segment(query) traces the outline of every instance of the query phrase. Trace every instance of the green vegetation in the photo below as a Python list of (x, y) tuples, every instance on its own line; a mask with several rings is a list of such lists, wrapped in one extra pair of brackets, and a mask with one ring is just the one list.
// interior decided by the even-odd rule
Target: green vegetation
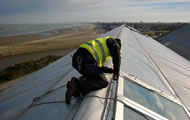
[(146, 34), (150, 36), (151, 37), (156, 38), (163, 35), (167, 34), (169, 31), (152, 31), (148, 32), (144, 32), (144, 34)]
[(26, 75), (36, 71), (44, 67), (53, 62), (62, 57), (63, 56), (47, 56), (38, 60), (34, 60), (26, 62), (20, 64), (16, 64), (5, 69), (1, 71), (0, 72), (0, 84), (4, 83), (9, 81)]

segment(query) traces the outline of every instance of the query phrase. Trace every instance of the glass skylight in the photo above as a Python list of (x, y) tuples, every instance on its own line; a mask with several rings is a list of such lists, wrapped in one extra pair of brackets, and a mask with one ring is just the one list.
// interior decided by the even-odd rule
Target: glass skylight
[(164, 97), (158, 94), (153, 91), (151, 91), (142, 86), (135, 83), (128, 79), (129, 78), (124, 77), (124, 90), (123, 92), (124, 96), (137, 103), (155, 112), (156, 113), (160, 114), (162, 116), (172, 120), (189, 120), (189, 118), (185, 111), (184, 110), (182, 106)]
[(127, 106), (124, 106), (124, 120), (153, 120), (153, 119), (139, 112), (132, 109)]

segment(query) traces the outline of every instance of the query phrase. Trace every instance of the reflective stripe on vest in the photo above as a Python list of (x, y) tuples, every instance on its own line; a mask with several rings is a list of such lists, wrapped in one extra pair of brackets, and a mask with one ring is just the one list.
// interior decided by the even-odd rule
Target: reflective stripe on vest
[(89, 41), (86, 43), (81, 45), (80, 47), (87, 49), (93, 56), (93, 57), (96, 61), (99, 67), (101, 67), (103, 63), (107, 62), (111, 57), (109, 51), (109, 50), (106, 43), (106, 39), (109, 38), (113, 38), (109, 36), (102, 38), (97, 38), (97, 40), (93, 40)]
[(85, 44), (89, 45), (92, 49), (95, 55), (96, 59), (96, 60), (98, 63), (99, 66), (99, 60), (100, 62), (99, 57), (93, 45), (91, 44), (93, 43), (85, 43)]
[(102, 44), (99, 40), (95, 40), (98, 44), (101, 49), (102, 55), (102, 63), (104, 63), (106, 59), (106, 57), (103, 45)]

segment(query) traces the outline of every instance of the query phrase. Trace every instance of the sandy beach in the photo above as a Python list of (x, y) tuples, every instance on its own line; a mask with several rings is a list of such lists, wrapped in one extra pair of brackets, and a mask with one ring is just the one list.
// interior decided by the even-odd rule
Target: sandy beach
[(78, 27), (69, 28), (61, 29), (59, 30), (59, 34), (54, 35), (47, 37), (42, 37), (38, 34), (24, 35), (12, 37), (8, 37), (0, 38), (0, 58), (10, 56), (20, 55), (46, 51), (58, 50), (63, 49), (77, 48), (79, 45), (89, 40), (94, 39), (103, 33), (102, 30), (95, 29), (96, 27), (96, 25), (90, 24), (84, 24)]
[[(46, 37), (41, 37), (40, 34), (32, 34), (16, 36), (6, 37), (0, 37), (0, 70), (2, 70), (9, 66), (16, 64), (17, 64), (31, 60), (34, 60), (39, 59), (48, 55), (54, 55), (63, 56), (74, 50), (75, 48), (79, 47), (80, 44), (84, 43), (89, 40), (94, 39), (101, 35), (103, 31), (104, 30), (96, 29), (96, 25), (90, 24), (83, 24), (82, 26), (76, 27), (60, 29), (58, 30), (59, 32), (58, 34), (54, 34), (50, 36)], [(13, 85), (24, 78), (24, 77), (13, 80), (12, 80), (6, 83), (0, 85), (0, 92), (9, 87)]]

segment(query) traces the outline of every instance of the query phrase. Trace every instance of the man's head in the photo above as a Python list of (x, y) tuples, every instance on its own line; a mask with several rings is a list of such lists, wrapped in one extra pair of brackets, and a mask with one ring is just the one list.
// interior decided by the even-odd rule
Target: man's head
[(118, 43), (120, 50), (121, 48), (121, 40), (118, 38), (109, 37), (109, 38), (106, 39), (109, 40), (114, 40)]

